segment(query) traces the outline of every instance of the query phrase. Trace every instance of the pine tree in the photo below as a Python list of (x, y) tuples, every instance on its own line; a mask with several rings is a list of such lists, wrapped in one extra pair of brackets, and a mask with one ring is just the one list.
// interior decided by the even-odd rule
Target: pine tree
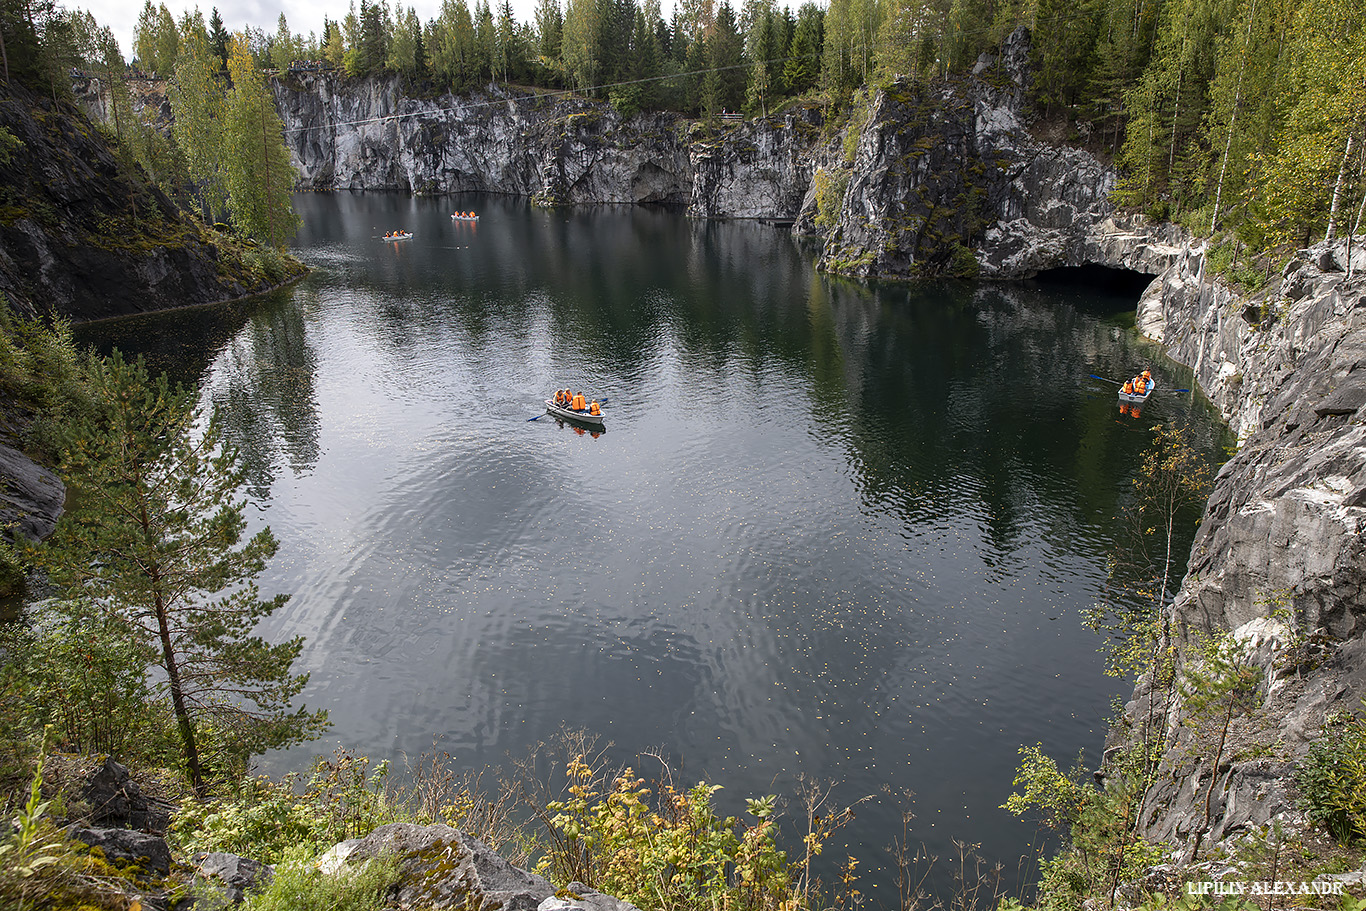
[(210, 49), (219, 60), (218, 68), (221, 72), (226, 70), (229, 35), (216, 7), (212, 11), (209, 22), (208, 39)]
[(784, 67), (784, 78), (791, 92), (798, 94), (808, 91), (815, 86), (819, 77), (822, 48), (822, 32), (824, 13), (813, 3), (807, 2), (800, 8), (797, 21), (787, 53), (787, 60)]
[(285, 604), (285, 594), (263, 601), (254, 580), (278, 547), (268, 528), (243, 541), (246, 526), (239, 492), (244, 478), (233, 451), (223, 445), (220, 427), (213, 419), (204, 424), (190, 394), (169, 388), (164, 376), (150, 381), (141, 363), (128, 364), (117, 354), (92, 369), (91, 386), (104, 406), (97, 417), (81, 424), (66, 447), (63, 470), (79, 495), (47, 546), (47, 564), (56, 581), (93, 599), (124, 623), (132, 640), (158, 657), (160, 685), (170, 702), (190, 780), (199, 791), (212, 774), (242, 768), (251, 755), (313, 737), (325, 726), (325, 713), (289, 709), (308, 678), (289, 674), (303, 643), (298, 638), (273, 646), (252, 633), (258, 622)]

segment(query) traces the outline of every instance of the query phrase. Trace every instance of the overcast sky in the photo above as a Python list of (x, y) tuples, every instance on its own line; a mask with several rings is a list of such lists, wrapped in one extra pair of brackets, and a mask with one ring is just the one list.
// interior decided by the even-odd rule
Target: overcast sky
[[(231, 32), (243, 31), (248, 25), (273, 34), (277, 29), (279, 15), (283, 11), (292, 33), (307, 37), (310, 32), (321, 33), (324, 15), (339, 22), (350, 9), (351, 0), (333, 0), (321, 3), (308, 0), (204, 0), (198, 3), (181, 0), (153, 0), (155, 6), (164, 5), (178, 21), (186, 10), (199, 7), (207, 23), (213, 9), (217, 8), (226, 28)], [(74, 9), (87, 9), (100, 24), (112, 28), (126, 59), (131, 59), (134, 27), (146, 0), (67, 0), (61, 5)], [(439, 11), (441, 0), (400, 0), (405, 8), (414, 8), (422, 22), (435, 18)], [(520, 22), (530, 22), (536, 0), (511, 0), (514, 17)], [(672, 8), (670, 3), (662, 3), (665, 8)]]

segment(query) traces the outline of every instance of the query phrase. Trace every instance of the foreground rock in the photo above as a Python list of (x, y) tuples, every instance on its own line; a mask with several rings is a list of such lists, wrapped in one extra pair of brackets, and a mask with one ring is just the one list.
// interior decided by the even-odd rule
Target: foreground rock
[(383, 856), (392, 858), (399, 865), (399, 878), (389, 897), (399, 908), (458, 909), (465, 911), (536, 911), (541, 902), (555, 894), (555, 888), (544, 878), (512, 866), (480, 841), (444, 825), (389, 824), (376, 829), (367, 836), (338, 844), (318, 860), (319, 870), (328, 874)]

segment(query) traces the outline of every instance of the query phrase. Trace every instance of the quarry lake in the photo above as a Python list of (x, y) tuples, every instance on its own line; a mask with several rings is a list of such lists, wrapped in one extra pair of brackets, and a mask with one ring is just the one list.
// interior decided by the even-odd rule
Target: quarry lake
[[(301, 770), (339, 745), (402, 768), (435, 747), (469, 767), (502, 766), (563, 728), (586, 730), (648, 778), (660, 771), (647, 750), (669, 758), (679, 782), (719, 782), (718, 803), (737, 814), (745, 797), (780, 794), (792, 848), (800, 838), (799, 776), (832, 785), (841, 804), (873, 794), (826, 850), (833, 862), (855, 855), (871, 902), (896, 906), (887, 852), (910, 809), (909, 842), (947, 859), (957, 838), (1015, 874), (1039, 833), (1003, 810), (1022, 745), (1039, 743), (1066, 767), (1081, 749), (1098, 762), (1111, 701), (1130, 685), (1104, 676), (1100, 644), (1080, 615), (1108, 591), (1110, 555), (1125, 544), (1120, 516), (1154, 423), (1186, 424), (1212, 463), (1222, 457), (1223, 429), (1186, 374), (1131, 331), (1137, 290), (1089, 281), (1032, 286), (949, 283), (868, 286), (816, 272), (814, 252), (780, 228), (747, 222), (706, 222), (646, 209), (539, 210), (519, 199), (300, 195), (297, 255), (314, 269), (303, 283), (266, 299), (79, 327), (81, 342), (142, 354), (218, 406), (249, 467), (251, 522), (269, 524), (282, 544), (260, 587), (292, 596), (262, 631), (271, 638), (305, 636), (306, 705), (327, 709), (334, 726), (326, 739), (263, 758), (263, 771)], [(566, 385), (604, 400), (605, 432), (593, 433), (544, 415), (546, 397)], [(1150, 365), (1160, 385), (1137, 419), (1120, 414), (1111, 383)], [(381, 235), (399, 228), (415, 236), (395, 244)], [(472, 208), (480, 221), (456, 222), (449, 214)]]

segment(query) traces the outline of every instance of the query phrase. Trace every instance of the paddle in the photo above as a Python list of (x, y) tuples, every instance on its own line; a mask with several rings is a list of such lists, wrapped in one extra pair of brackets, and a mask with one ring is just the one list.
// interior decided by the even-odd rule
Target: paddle
[(1107, 382), (1113, 383), (1117, 385), (1123, 385), (1123, 381), (1119, 381), (1112, 379), (1092, 374), (1090, 374), (1089, 377)]
[[(539, 417), (546, 416), (547, 412), (543, 412), (526, 420), (529, 422), (536, 421)], [(605, 405), (608, 401), (608, 397), (604, 397), (598, 401), (600, 405)]]

